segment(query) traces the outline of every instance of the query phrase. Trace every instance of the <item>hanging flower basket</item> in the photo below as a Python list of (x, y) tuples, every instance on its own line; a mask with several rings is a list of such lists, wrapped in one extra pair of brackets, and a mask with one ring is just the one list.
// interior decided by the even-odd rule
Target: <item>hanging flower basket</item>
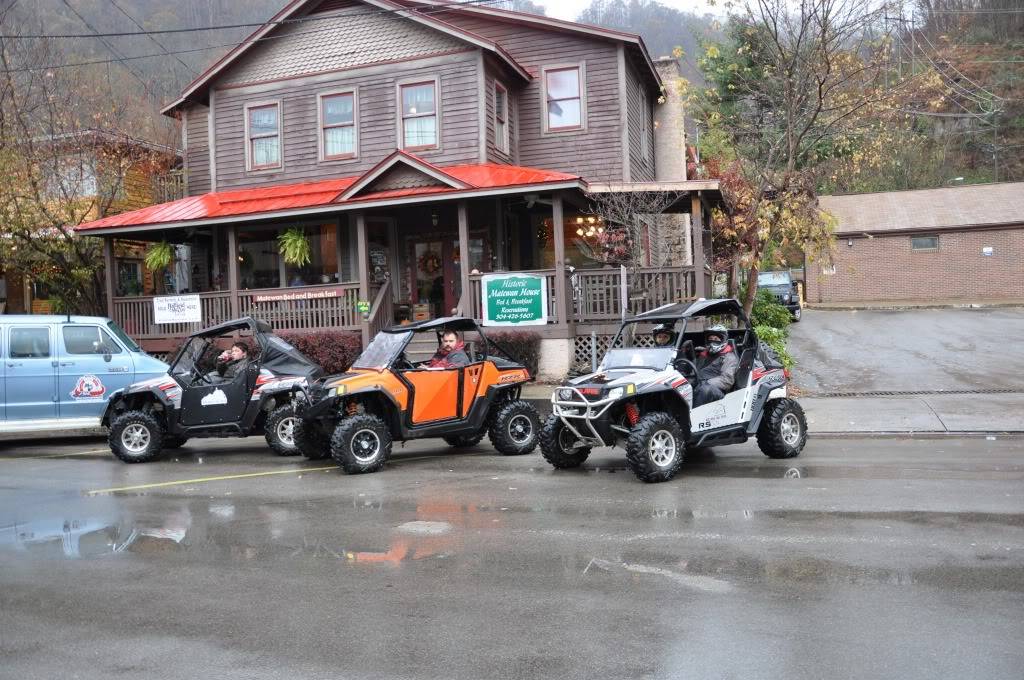
[(442, 265), (440, 256), (436, 253), (434, 251), (428, 250), (418, 259), (418, 266), (421, 271), (429, 275), (435, 274), (441, 270)]

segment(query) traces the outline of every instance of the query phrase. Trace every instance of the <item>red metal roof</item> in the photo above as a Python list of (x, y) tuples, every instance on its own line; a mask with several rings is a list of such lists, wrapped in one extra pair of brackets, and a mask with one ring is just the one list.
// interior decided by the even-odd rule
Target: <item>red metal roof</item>
[(467, 185), (469, 189), (460, 189), (443, 186), (431, 186), (360, 193), (346, 200), (339, 200), (339, 196), (362, 176), (355, 176), (304, 183), (217, 192), (186, 198), (104, 218), (76, 226), (77, 232), (116, 227), (137, 227), (249, 215), (257, 216), (266, 213), (324, 206), (334, 203), (340, 206), (380, 200), (433, 195), (453, 194), (484, 189), (509, 188), (579, 180), (575, 175), (526, 167), (487, 163), (438, 167), (432, 166)]

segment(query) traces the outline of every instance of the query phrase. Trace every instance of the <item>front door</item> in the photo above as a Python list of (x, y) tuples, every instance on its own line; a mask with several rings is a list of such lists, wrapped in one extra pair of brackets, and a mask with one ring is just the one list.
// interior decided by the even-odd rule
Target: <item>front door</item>
[(58, 412), (60, 418), (100, 417), (112, 392), (128, 386), (133, 380), (133, 364), (130, 354), (123, 348), (101, 327), (89, 325), (63, 325), (60, 330), (56, 345), (60, 350), (58, 373)]
[[(459, 237), (448, 234), (437, 238), (412, 241), (412, 291), (414, 304), (429, 305), (430, 318), (450, 315), (452, 310), (457, 306), (461, 297), (461, 269), (467, 259), (460, 253)], [(471, 271), (484, 271), (488, 256), (485, 239), (482, 234), (471, 234), (469, 240), (469, 251), (468, 265)]]
[(57, 417), (56, 373), (55, 356), (50, 326), (11, 326), (9, 331), (5, 361), (5, 390), (7, 397), (6, 414), (8, 420), (45, 419)]
[(201, 383), (186, 387), (183, 391), (180, 413), (181, 423), (187, 426), (195, 426), (206, 425), (213, 426), (240, 422), (250, 404), (250, 399), (259, 371), (258, 364), (252, 363), (230, 381), (220, 382), (211, 376), (212, 383)]

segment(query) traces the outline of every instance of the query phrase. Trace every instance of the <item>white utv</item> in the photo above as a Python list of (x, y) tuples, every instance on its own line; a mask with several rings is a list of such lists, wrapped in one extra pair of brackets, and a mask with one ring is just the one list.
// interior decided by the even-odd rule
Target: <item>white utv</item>
[[(541, 433), (541, 453), (554, 468), (575, 468), (584, 462), (594, 447), (623, 445), (629, 469), (644, 483), (671, 480), (680, 469), (686, 448), (741, 443), (754, 435), (762, 452), (772, 458), (798, 457), (806, 442), (807, 428), (803, 409), (787, 393), (789, 374), (768, 346), (760, 342), (739, 303), (732, 298), (665, 305), (624, 321), (597, 371), (568, 381), (552, 392), (552, 412)], [(705, 329), (722, 324), (728, 329), (728, 351), (736, 353), (738, 364), (733, 385), (720, 399), (695, 406), (693, 397), (701, 379), (698, 367)], [(654, 338), (655, 328), (669, 337), (667, 345), (658, 346)]]

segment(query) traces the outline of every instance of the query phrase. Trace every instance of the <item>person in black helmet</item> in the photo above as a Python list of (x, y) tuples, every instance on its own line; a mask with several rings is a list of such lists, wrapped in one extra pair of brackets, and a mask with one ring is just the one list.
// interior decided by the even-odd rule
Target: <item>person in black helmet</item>
[(670, 347), (674, 345), (676, 335), (673, 329), (673, 325), (668, 323), (664, 323), (655, 327), (652, 332), (655, 347)]
[(706, 347), (698, 354), (697, 367), (700, 380), (695, 389), (693, 398), (695, 407), (723, 398), (733, 386), (739, 362), (735, 352), (728, 342), (728, 331), (724, 326), (716, 325), (707, 329), (705, 333)]

